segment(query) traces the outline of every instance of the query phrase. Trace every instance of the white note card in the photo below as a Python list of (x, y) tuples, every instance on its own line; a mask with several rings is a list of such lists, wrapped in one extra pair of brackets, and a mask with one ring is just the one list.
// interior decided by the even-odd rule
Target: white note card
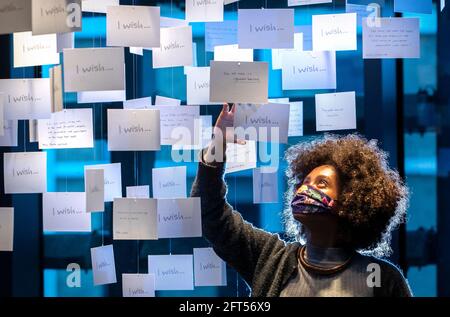
[(302, 100), (297, 102), (290, 102), (289, 126), (288, 136), (291, 137), (295, 137), (302, 136), (303, 134), (303, 104)]
[(231, 173), (251, 169), (256, 168), (257, 161), (256, 148), (256, 142), (251, 140), (247, 140), (245, 144), (241, 144), (233, 143), (228, 144), (226, 151), (226, 155), (227, 159), (225, 166), (225, 173)]
[(18, 120), (5, 120), (0, 122), (0, 126), (1, 126), (3, 131), (3, 135), (0, 136), (0, 147), (14, 147), (18, 146)]
[(153, 198), (187, 198), (186, 182), (186, 178), (187, 170), (186, 166), (175, 166), (177, 167), (157, 168), (152, 168), (152, 180)]
[(142, 98), (128, 100), (125, 100), (123, 103), (123, 108), (126, 109), (147, 109), (151, 108), (152, 104), (152, 98), (150, 97), (146, 97)]
[(91, 248), (91, 256), (93, 275), (94, 281), (94, 285), (100, 285), (116, 283), (117, 282), (115, 264), (113, 245), (106, 245), (99, 247)]
[(34, 35), (30, 32), (13, 33), (14, 68), (23, 67), (47, 65), (60, 63), (60, 57), (57, 51), (57, 38), (55, 34), (41, 35)]
[(205, 51), (214, 51), (214, 47), (218, 45), (222, 45), (237, 44), (237, 20), (225, 20), (221, 22), (213, 22), (205, 23)]
[(10, 208), (0, 207), (0, 251), (13, 251), (14, 223), (14, 208)]
[(313, 50), (316, 51), (332, 51), (355, 50), (357, 49), (357, 13), (342, 13), (339, 14), (312, 15), (312, 22)]
[(59, 65), (52, 67), (49, 71), (50, 78), (51, 84), (51, 111), (53, 112), (57, 112), (62, 110), (63, 108), (63, 97), (62, 74), (62, 69), (61, 65)]
[(193, 22), (218, 22), (223, 21), (224, 13), (224, 4), (223, 0), (186, 0), (185, 3), (186, 21)]
[(259, 168), (255, 168), (253, 171), (253, 204), (272, 203), (278, 203), (278, 177), (276, 168), (268, 167), (263, 167)]
[(50, 118), (51, 108), (51, 87), (49, 78), (36, 78), (34, 79), (0, 79), (0, 91), (4, 93), (4, 103), (5, 119), (8, 120), (14, 120), (43, 119)]
[(122, 274), (122, 291), (123, 297), (155, 297), (155, 279), (154, 274)]
[(179, 27), (165, 28), (161, 29), (160, 38), (161, 42), (159, 48), (155, 48), (152, 50), (153, 68), (158, 68), (182, 66), (191, 66), (193, 63), (193, 59), (192, 30), (191, 26), (185, 26), (183, 27)]
[(43, 230), (53, 232), (91, 232), (91, 214), (86, 212), (86, 194), (83, 192), (48, 192), (43, 194)]
[(110, 6), (119, 6), (119, 0), (82, 0), (82, 11), (85, 12), (106, 13), (107, 11), (107, 7)]
[(186, 67), (185, 72), (186, 76), (187, 92), (187, 104), (192, 105), (207, 105), (211, 104), (209, 100), (210, 100), (210, 67)]
[(116, 198), (121, 198), (122, 196), (121, 168), (121, 163), (114, 163), (110, 164), (102, 164), (85, 166), (85, 170), (94, 169), (104, 169), (104, 192), (105, 202), (112, 202)]
[(125, 86), (124, 48), (88, 48), (66, 49), (63, 52), (64, 66), (64, 78), (65, 92), (124, 90)]
[(150, 198), (149, 190), (149, 186), (147, 185), (143, 185), (141, 186), (127, 186), (126, 189), (126, 197), (129, 198)]
[(213, 248), (193, 248), (194, 264), (194, 268), (195, 286), (227, 286), (226, 269), (226, 263), (214, 252)]
[(245, 103), (265, 104), (268, 100), (268, 63), (264, 62), (233, 62), (211, 61), (210, 80), (210, 102), (222, 102)]
[(287, 143), (290, 107), (289, 103), (285, 104), (279, 104), (272, 103), (261, 105), (249, 104), (238, 104), (234, 118), (235, 133), (238, 138), (264, 142), (283, 143)]
[(155, 100), (155, 105), (159, 106), (163, 105), (174, 106), (180, 106), (181, 104), (181, 100), (173, 98), (166, 97), (162, 96), (156, 95)]
[(157, 226), (157, 212), (156, 201), (155, 199), (133, 198), (115, 198), (113, 205), (113, 239), (118, 240), (154, 240), (158, 239)]
[(126, 90), (112, 90), (110, 91), (93, 91), (77, 92), (77, 103), (83, 104), (88, 103), (93, 103), (116, 102), (122, 102), (126, 100)]
[(12, 33), (19, 32), (31, 31), (32, 27), (31, 10), (31, 0), (2, 0), (0, 3), (0, 34), (8, 34)]
[(173, 145), (177, 146), (186, 145), (191, 145), (195, 140), (195, 120), (198, 120), (200, 116), (200, 106), (156, 106), (155, 108), (159, 109), (160, 113), (161, 135), (161, 145)]
[(104, 180), (104, 169), (88, 169), (84, 171), (85, 173), (85, 181), (86, 203), (86, 212), (103, 212), (104, 210), (105, 191)]
[(16, 153), (4, 153), (4, 178), (5, 192), (6, 194), (29, 193), (43, 193), (47, 191), (47, 152), (18, 152)]
[(283, 53), (282, 66), (282, 90), (297, 90), (320, 89), (336, 89), (336, 53), (332, 51), (316, 52), (307, 51), (303, 52), (293, 51)]
[(200, 197), (194, 197), (190, 198), (168, 199), (157, 199), (158, 225), (158, 238), (174, 238), (197, 237), (203, 236), (202, 235), (201, 214)]
[(50, 119), (42, 119), (38, 121), (39, 149), (54, 149), (77, 148), (93, 148), (93, 133), (92, 110), (91, 108), (84, 109), (65, 109), (59, 112), (52, 113)]
[(148, 255), (148, 272), (155, 275), (155, 290), (194, 290), (193, 267), (193, 255)]
[(57, 37), (57, 52), (59, 53), (63, 52), (64, 49), (71, 49), (75, 48), (75, 33), (73, 32), (69, 32), (71, 33), (61, 33), (56, 35)]
[(274, 48), (294, 48), (294, 9), (240, 9), (238, 12), (238, 40), (239, 48), (269, 49)]
[(303, 33), (295, 33), (294, 36), (294, 48), (292, 49), (272, 49), (272, 69), (282, 69), (282, 61), (284, 52), (288, 51), (301, 52), (303, 51)]
[(253, 62), (253, 49), (240, 49), (237, 44), (233, 44), (229, 45), (220, 45), (214, 47), (214, 61), (234, 61)]
[(307, 5), (316, 4), (331, 3), (334, 1), (332, 0), (288, 0), (288, 6), (296, 6)]
[(2, 93), (0, 93), (0, 137), (4, 136), (4, 94)]
[(316, 131), (327, 131), (351, 129), (356, 129), (356, 105), (355, 92), (344, 92), (340, 93), (315, 94), (316, 127)]
[(107, 46), (140, 47), (151, 48), (160, 46), (160, 7), (142, 6), (133, 6), (121, 5), (119, 6), (111, 6), (107, 7), (106, 24), (107, 22)]
[(156, 151), (160, 150), (160, 114), (159, 110), (151, 109), (134, 109), (130, 110), (124, 109), (108, 109), (108, 151)]
[(82, 27), (82, 17), (81, 0), (32, 0), (32, 31), (34, 35), (60, 33), (64, 33), (81, 31)]
[(375, 21), (378, 26), (374, 25), (370, 26), (368, 22), (371, 19), (363, 19), (363, 58), (368, 59), (399, 58), (420, 58), (420, 33), (419, 18), (380, 18)]

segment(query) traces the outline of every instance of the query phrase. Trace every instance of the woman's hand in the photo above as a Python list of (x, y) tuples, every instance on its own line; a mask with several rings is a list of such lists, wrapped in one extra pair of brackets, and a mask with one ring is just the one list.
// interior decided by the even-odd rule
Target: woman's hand
[(232, 143), (245, 144), (245, 140), (238, 140), (234, 133), (234, 117), (237, 105), (233, 104), (230, 111), (229, 106), (226, 102), (223, 106), (222, 110), (218, 117), (215, 125), (213, 131), (213, 138), (206, 151), (203, 158), (206, 163), (223, 162), (225, 157), (226, 147), (226, 143)]

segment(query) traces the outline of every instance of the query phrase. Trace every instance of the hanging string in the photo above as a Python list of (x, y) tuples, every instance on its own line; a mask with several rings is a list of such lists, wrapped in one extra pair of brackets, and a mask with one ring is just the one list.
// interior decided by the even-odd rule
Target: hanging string
[[(237, 177), (238, 176), (234, 175), (234, 210), (238, 211), (237, 204)], [(236, 297), (239, 297), (239, 275), (237, 271), (236, 272)]]

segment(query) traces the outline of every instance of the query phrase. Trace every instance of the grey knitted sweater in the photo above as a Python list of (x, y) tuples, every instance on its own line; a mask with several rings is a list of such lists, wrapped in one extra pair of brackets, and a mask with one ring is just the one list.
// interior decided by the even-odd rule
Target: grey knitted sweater
[[(233, 209), (226, 199), (227, 187), (224, 181), (224, 163), (218, 164), (213, 167), (200, 162), (196, 178), (192, 186), (191, 197), (201, 197), (202, 227), (204, 236), (212, 245), (217, 254), (240, 274), (251, 288), (253, 297), (275, 297), (280, 296), (281, 292), (291, 278), (296, 275), (298, 268), (298, 250), (301, 245), (297, 243), (288, 243), (279, 238), (279, 234), (273, 234), (257, 228), (243, 219), (241, 215)], [(381, 267), (380, 287), (374, 287), (373, 296), (378, 297), (398, 297), (411, 296), (411, 292), (407, 283), (401, 272), (389, 262), (368, 256), (370, 263), (376, 263)]]

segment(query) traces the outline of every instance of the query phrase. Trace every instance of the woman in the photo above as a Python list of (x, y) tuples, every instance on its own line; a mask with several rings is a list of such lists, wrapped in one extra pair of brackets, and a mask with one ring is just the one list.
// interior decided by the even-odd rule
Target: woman
[(204, 236), (211, 242), (217, 254), (238, 272), (251, 287), (253, 296), (412, 296), (407, 282), (400, 271), (393, 264), (375, 257), (388, 255), (391, 232), (404, 218), (409, 193), (397, 173), (388, 167), (385, 153), (380, 150), (373, 141), (369, 142), (355, 134), (344, 137), (327, 136), (322, 140), (309, 143), (303, 143), (289, 149), (287, 156), (289, 166), (287, 174), (290, 184), (288, 195), (289, 205), (284, 215), (287, 233), (307, 242), (284, 242), (279, 236), (254, 227), (243, 219), (226, 201), (227, 188), (223, 178), (224, 172), (224, 158), (217, 154), (224, 153), (227, 142), (236, 142), (228, 129), (233, 126), (235, 106), (229, 111), (226, 103), (215, 125), (213, 142), (203, 151), (196, 178), (190, 195), (201, 198), (203, 229)]

